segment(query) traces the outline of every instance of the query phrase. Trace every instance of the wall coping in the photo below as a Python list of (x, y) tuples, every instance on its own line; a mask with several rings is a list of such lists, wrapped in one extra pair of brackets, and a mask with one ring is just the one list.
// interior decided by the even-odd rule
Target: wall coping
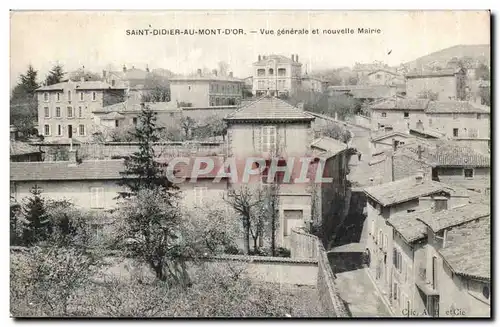
[(318, 264), (318, 260), (315, 259), (299, 258), (277, 257), (267, 256), (241, 255), (218, 255), (216, 256), (210, 256), (200, 257), (197, 259), (206, 260), (213, 260), (236, 261), (246, 262), (250, 263), (255, 262), (270, 263), (272, 262), (285, 263), (314, 264)]

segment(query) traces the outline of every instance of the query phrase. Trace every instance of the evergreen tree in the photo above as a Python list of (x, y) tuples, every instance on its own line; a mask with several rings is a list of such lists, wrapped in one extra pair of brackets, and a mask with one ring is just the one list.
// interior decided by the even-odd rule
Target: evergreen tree
[(46, 78), (45, 83), (47, 86), (59, 83), (63, 80), (64, 75), (66, 74), (63, 69), (63, 65), (57, 64), (52, 69), (49, 73), (49, 74)]
[(26, 203), (23, 208), (23, 214), (26, 221), (23, 231), (23, 240), (26, 245), (32, 245), (47, 238), (51, 232), (51, 228), (49, 218), (46, 211), (44, 199), (40, 196), (41, 190), (36, 184), (31, 190), (32, 197), (28, 198)]
[(30, 65), (26, 73), (20, 75), (20, 81), (12, 90), (10, 101), (10, 116), (11, 124), (17, 127), (20, 132), (24, 135), (29, 135), (33, 131), (34, 125), (37, 119), (37, 101), (35, 95), (35, 90), (40, 86), (37, 82), (37, 76), (38, 72)]
[(33, 95), (34, 95), (36, 89), (39, 88), (39, 84), (37, 83), (37, 79), (38, 71), (34, 70), (33, 66), (29, 65), (28, 69), (25, 75), (21, 74), (20, 79), (24, 89), (28, 94)]
[(123, 177), (121, 184), (127, 186), (130, 192), (124, 192), (120, 193), (120, 197), (127, 197), (132, 195), (136, 195), (139, 190), (144, 189), (154, 189), (158, 187), (166, 191), (175, 188), (173, 184), (168, 179), (165, 173), (165, 165), (160, 164), (156, 159), (154, 147), (154, 143), (159, 141), (161, 132), (164, 128), (157, 125), (157, 114), (148, 107), (143, 104), (136, 127), (130, 134), (139, 142), (139, 149), (125, 160), (125, 171), (121, 173)]

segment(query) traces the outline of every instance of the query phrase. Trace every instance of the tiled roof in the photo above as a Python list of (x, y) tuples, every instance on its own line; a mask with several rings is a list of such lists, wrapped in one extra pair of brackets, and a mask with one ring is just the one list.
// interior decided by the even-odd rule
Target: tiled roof
[(426, 236), (427, 229), (426, 225), (416, 218), (423, 217), (429, 217), (433, 215), (433, 210), (429, 209), (424, 211), (398, 214), (390, 217), (387, 222), (394, 227), (395, 230), (402, 235), (405, 240), (409, 243), (411, 243), (421, 239)]
[(413, 137), (412, 136), (406, 133), (401, 132), (397, 131), (389, 131), (387, 132), (385, 131), (381, 133), (374, 133), (376, 134), (372, 136), (372, 141), (374, 142), (386, 139), (387, 138), (395, 136), (401, 136), (407, 138)]
[(489, 217), (475, 222), (468, 223), (454, 228), (447, 232), (447, 235), (445, 247), (439, 250), (439, 252), (446, 262), (456, 274), (462, 275), (468, 277), (480, 278), (489, 280), (491, 277), (491, 225)]
[(345, 253), (349, 252), (350, 253), (354, 253), (365, 252), (366, 250), (366, 245), (362, 243), (349, 243), (339, 246), (338, 246), (329, 251), (329, 252), (340, 253)]
[(486, 110), (474, 105), (467, 101), (431, 101), (424, 112), (429, 113), (460, 113), (464, 114), (475, 113), (480, 113), (487, 114), (490, 112)]
[(391, 109), (414, 110), (424, 110), (428, 107), (429, 103), (429, 99), (399, 98), (392, 98), (382, 102), (371, 106), (371, 109), (377, 110), (382, 109), (391, 110)]
[(472, 203), (462, 206), (458, 207), (447, 210), (441, 211), (436, 213), (430, 217), (419, 217), (418, 219), (428, 226), (436, 233), (450, 227), (455, 226), (480, 218), (486, 217), (490, 215), (490, 206), (486, 204), (480, 203)]
[(375, 69), (375, 70), (369, 73), (368, 75), (371, 75), (378, 72), (384, 72), (394, 75), (399, 75), (395, 72), (387, 69)]
[(314, 140), (311, 144), (311, 147), (313, 147), (332, 153), (338, 153), (347, 149), (349, 149), (348, 148), (347, 144), (341, 142), (335, 139), (328, 137), (323, 136)]
[[(12, 162), (10, 168), (10, 177), (11, 181), (37, 181), (80, 180), (117, 180), (122, 178), (121, 172), (125, 171), (124, 160), (121, 159), (117, 160), (106, 160), (84, 161), (73, 166), (69, 161), (41, 162)], [(190, 177), (193, 170), (194, 160), (190, 160), (189, 164), (181, 163), (176, 164), (174, 168), (176, 177)], [(224, 164), (222, 157), (203, 157), (214, 160), (214, 168), (209, 172), (198, 176), (199, 179), (216, 177), (219, 170)], [(156, 161), (163, 163), (169, 163), (173, 158), (161, 158)]]
[(10, 156), (23, 155), (27, 154), (40, 153), (40, 149), (24, 142), (18, 141), (11, 141), (10, 144)]
[(125, 119), (125, 116), (124, 116), (119, 113), (115, 112), (111, 112), (101, 117), (101, 119), (106, 120), (112, 120)]
[(70, 162), (66, 161), (44, 162), (10, 162), (10, 177), (11, 181), (39, 181), (62, 180), (98, 180), (121, 179), (120, 171), (124, 171), (123, 160), (101, 160), (99, 161), (86, 161), (74, 166), (69, 166)]
[(421, 156), (421, 160), (433, 166), (450, 167), (490, 167), (491, 163), (491, 159), (489, 155), (480, 152), (469, 146), (458, 143), (454, 141), (444, 140), (437, 140), (431, 145), (421, 142), (412, 143), (400, 147), (394, 155), (405, 155), (418, 160), (418, 147), (420, 144)]
[(302, 110), (289, 104), (282, 100), (275, 97), (263, 96), (255, 101), (240, 108), (227, 116), (224, 120), (235, 121), (239, 120), (246, 121), (262, 121), (260, 120), (269, 121), (310, 121), (314, 120), (314, 117), (306, 113)]
[(416, 182), (415, 176), (391, 182), (365, 188), (364, 190), (367, 195), (375, 200), (383, 206), (387, 206), (405, 202), (410, 200), (444, 191), (446, 190), (446, 185), (438, 182), (426, 180), (425, 179), (420, 182)]
[(435, 70), (432, 71), (426, 70), (414, 72), (411, 72), (407, 74), (406, 75), (407, 78), (430, 77), (448, 76), (452, 76), (458, 73), (459, 73), (460, 69), (454, 68), (445, 68), (447, 69)]
[(432, 129), (430, 128), (420, 129), (416, 128), (418, 129), (409, 129), (411, 135), (413, 133), (418, 135), (418, 136), (422, 135), (426, 136), (430, 136), (432, 138), (440, 138), (444, 137), (445, 134), (437, 130)]
[(110, 89), (114, 90), (125, 89), (121, 87), (114, 87), (107, 83), (100, 81), (87, 81), (83, 82), (67, 82), (59, 83), (48, 86), (44, 86), (37, 89), (36, 91), (45, 91), (62, 90), (70, 83), (74, 85), (77, 90), (101, 90)]

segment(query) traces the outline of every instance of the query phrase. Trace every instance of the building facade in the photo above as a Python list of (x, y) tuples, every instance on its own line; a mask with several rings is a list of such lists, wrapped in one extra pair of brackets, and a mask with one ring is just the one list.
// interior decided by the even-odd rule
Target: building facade
[(216, 74), (209, 76), (204, 76), (199, 68), (197, 76), (175, 77), (170, 79), (171, 102), (176, 103), (181, 107), (187, 107), (204, 108), (220, 106), (232, 106), (241, 104), (244, 81), (232, 77), (232, 73), (227, 76), (217, 76)]
[(426, 72), (427, 71), (409, 73), (405, 76), (406, 84), (406, 95), (411, 98), (416, 98), (421, 97), (426, 93), (431, 92), (437, 95), (437, 98), (432, 100), (446, 101), (453, 100), (465, 100), (466, 96), (466, 69), (459, 69), (451, 68), (449, 69), (445, 69)]
[(92, 112), (125, 100), (125, 87), (114, 87), (106, 83), (97, 81), (85, 81), (77, 82), (69, 81), (42, 87), (36, 90), (38, 102), (38, 122), (39, 134), (44, 136), (44, 139), (48, 141), (54, 141), (62, 139), (73, 139), (86, 140), (91, 137), (89, 130), (94, 120)]
[(290, 58), (280, 55), (259, 55), (257, 62), (253, 63), (253, 94), (259, 96), (267, 94), (274, 96), (295, 94), (298, 89), (300, 88), (302, 79), (302, 65), (299, 61), (298, 55), (294, 54)]

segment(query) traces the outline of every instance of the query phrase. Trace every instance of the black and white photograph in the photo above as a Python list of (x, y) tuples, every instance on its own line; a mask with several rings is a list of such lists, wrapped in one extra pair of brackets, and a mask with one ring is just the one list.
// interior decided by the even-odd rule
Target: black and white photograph
[(9, 47), (10, 145), (10, 207), (9, 294), (10, 318), (246, 318), (401, 319), (491, 318), (491, 131), (491, 12), (487, 10), (408, 11), (252, 10), (11, 10)]

